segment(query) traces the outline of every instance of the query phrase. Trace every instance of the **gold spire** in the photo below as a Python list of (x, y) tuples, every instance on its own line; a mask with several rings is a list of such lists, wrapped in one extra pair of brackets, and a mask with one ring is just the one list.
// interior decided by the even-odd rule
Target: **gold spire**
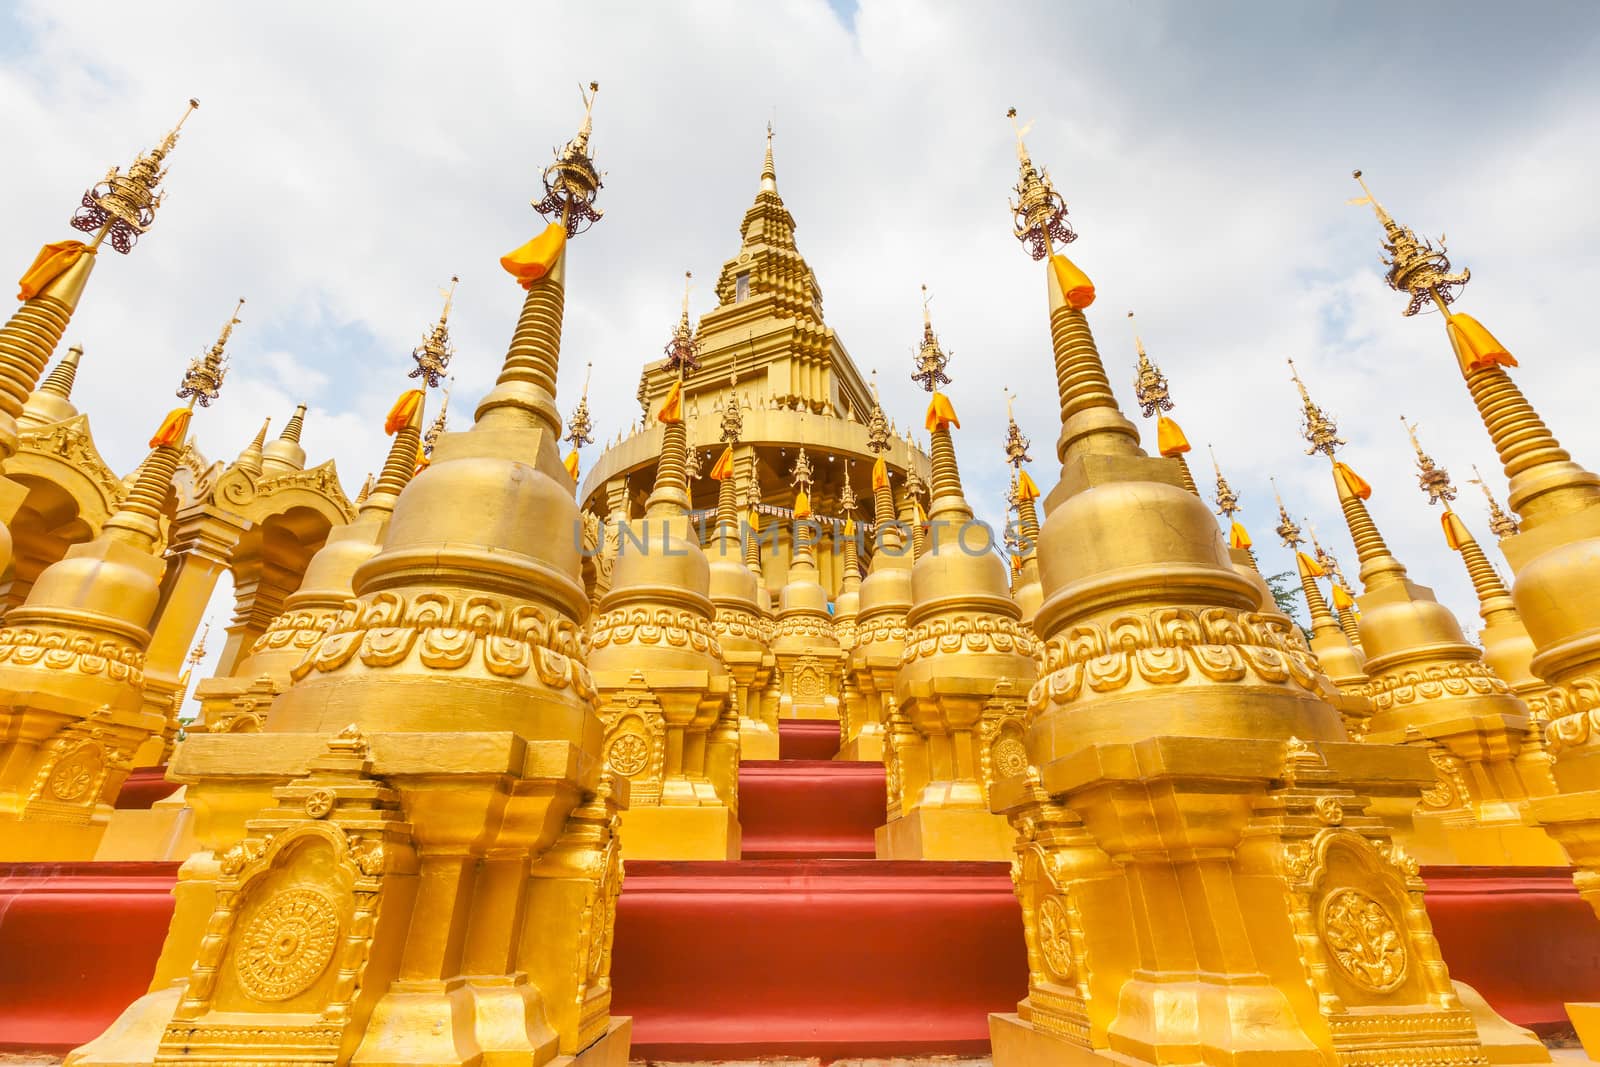
[(52, 369), (50, 373), (28, 397), (17, 420), (19, 426), (39, 427), (64, 421), (78, 415), (78, 410), (71, 404), (71, 394), (83, 352), (82, 345), (73, 345)]
[(1461, 554), (1479, 601), (1481, 617), (1490, 624), (1516, 617), (1516, 609), (1507, 589), (1466, 525), (1454, 512), (1450, 503), (1457, 495), (1446, 470), (1436, 465), (1422, 449), (1415, 431), (1415, 424), (1406, 423), (1406, 427), (1418, 457), (1420, 487), (1429, 498), (1429, 504), (1443, 504), (1446, 515), (1444, 520), (1447, 539), (1451, 547)]
[(752, 462), (747, 469), (744, 485), (744, 503), (751, 517), (752, 535), (744, 537), (745, 563), (760, 581), (764, 580), (761, 564), (760, 551), (760, 538), (754, 535), (756, 509), (761, 504), (761, 494), (756, 462)]
[(1127, 314), (1133, 333), (1137, 356), (1136, 373), (1134, 385), (1136, 397), (1144, 417), (1151, 417), (1159, 412), (1172, 411), (1174, 404), (1170, 398), (1168, 381), (1157, 366), (1150, 360), (1138, 332), (1134, 312), (1130, 310)]
[(578, 134), (561, 149), (556, 151), (556, 159), (542, 174), (546, 195), (532, 206), (549, 221), (552, 216), (559, 215), (569, 237), (577, 235), (602, 218), (604, 213), (593, 208), (593, 203), (603, 185), (601, 172), (597, 171), (589, 152), (589, 140), (592, 134), (592, 107), (598, 91), (598, 82), (590, 82), (587, 93), (580, 87), (580, 94), (585, 106), (585, 114)]
[(426, 454), (421, 443), (426, 393), (424, 388), (421, 401), (415, 405), (406, 422), (395, 431), (384, 463), (367, 497), (360, 505), (360, 513), (392, 512), (400, 495), (415, 475), (419, 467), (418, 456)]
[(245, 301), (241, 296), (235, 309), (223, 326), (216, 342), (203, 355), (192, 360), (176, 395), (181, 399), (192, 399), (202, 407), (207, 407), (218, 394), (228, 368), (228, 362), (225, 355), (225, 346), (230, 338), (233, 327), (242, 321), (238, 316)]
[[(972, 512), (965, 499), (949, 427), (941, 422), (930, 431), (931, 498), (929, 509), (930, 518), (952, 516), (958, 520), (971, 520)], [(941, 347), (932, 327), (927, 288), (923, 285), (923, 307), (924, 329), (922, 345), (916, 358), (916, 370), (910, 377), (931, 394), (952, 380), (945, 371), (951, 357)]]
[(1005, 392), (1007, 408), (1008, 426), (1004, 447), (1008, 464), (1019, 471), (1023, 463), (1032, 462), (1032, 458), (1028, 451), (1031, 446), (1031, 439), (1023, 435), (1014, 417), (1013, 394), (1007, 388)]
[(1438, 466), (1430, 456), (1423, 451), (1416, 433), (1416, 424), (1407, 422), (1402, 414), (1401, 420), (1406, 429), (1417, 457), (1419, 486), (1428, 497), (1430, 504), (1437, 504), (1442, 501), (1446, 502), (1446, 511), (1450, 510), (1448, 502), (1456, 500), (1457, 492), (1451, 481), (1447, 470)]
[(1292, 519), (1289, 514), (1276, 484), (1275, 478), (1270, 479), (1274, 492), (1279, 514), (1279, 523), (1275, 529), (1283, 544), (1292, 551), (1297, 551), (1300, 545), (1304, 543), (1305, 539), (1300, 528)]
[(948, 384), (951, 380), (944, 371), (952, 355), (942, 350), (932, 326), (929, 305), (931, 299), (926, 285), (922, 285), (924, 329), (921, 346), (916, 357), (916, 370), (910, 377), (930, 393), (937, 391), (940, 385)]
[(452, 307), (454, 291), (459, 281), (459, 276), (452, 276), (449, 288), (440, 290), (444, 304), (438, 321), (424, 337), (423, 343), (413, 350), (412, 357), (417, 365), (407, 377), (422, 378), (428, 387), (438, 387), (454, 354), (448, 331), (448, 317)]
[(1303, 381), (1299, 376), (1293, 360), (1288, 358), (1287, 362), (1291, 370), (1291, 376), (1299, 391), (1303, 404), (1301, 433), (1311, 447), (1306, 450), (1307, 455), (1323, 453), (1333, 460), (1337, 447), (1348, 442), (1337, 436), (1337, 426), (1334, 420), (1325, 414), (1319, 406), (1313, 402)]
[(586, 376), (579, 402), (567, 420), (568, 430), (565, 439), (577, 450), (593, 442), (593, 422), (587, 402), (587, 395), (592, 374), (592, 361), (586, 365)]
[(664, 348), (666, 369), (681, 379), (700, 368), (699, 346), (691, 325), (689, 308), (692, 272), (685, 270), (685, 286), (680, 320), (671, 338)]
[(70, 346), (67, 353), (55, 366), (39, 387), (39, 391), (56, 397), (64, 401), (70, 401), (76, 375), (84, 350), (80, 344)]
[(369, 470), (353, 502), (359, 507), (369, 498), (374, 486), (374, 475)]
[(259, 476), (262, 472), (263, 451), (271, 420), (269, 416), (263, 422), (256, 435), (235, 460), (234, 466)]
[(303, 429), (305, 415), (307, 411), (307, 405), (302, 403), (297, 405), (293, 413), (278, 439), (296, 445), (300, 444), (301, 436)]
[(769, 120), (766, 127), (766, 147), (760, 183), (761, 190), (776, 193), (777, 189), (775, 167), (773, 153), (773, 126)]
[(431, 461), (434, 449), (439, 438), (447, 430), (448, 416), (448, 406), (454, 379), (452, 375), (447, 381), (442, 393), (440, 410), (433, 422), (422, 438), (422, 446), (423, 456)]
[(1386, 280), (1393, 290), (1410, 293), (1411, 300), (1404, 314), (1413, 316), (1431, 299), (1443, 312), (1470, 278), (1470, 270), (1453, 272), (1445, 249), (1445, 239), (1441, 236), (1437, 249), (1427, 240), (1418, 238), (1412, 230), (1398, 224), (1379, 203), (1364, 180), (1362, 170), (1355, 170), (1352, 175), (1361, 186), (1365, 195), (1348, 201), (1353, 205), (1371, 205), (1385, 232), (1385, 264), (1390, 267)]
[(1475, 465), (1473, 464), (1474, 478), (1469, 480), (1470, 484), (1475, 484), (1479, 486), (1487, 502), (1489, 514), (1489, 526), (1492, 533), (1498, 538), (1503, 539), (1519, 532), (1519, 526), (1516, 520), (1502, 509)]
[(1030, 255), (1036, 260), (1044, 259), (1054, 252), (1054, 243), (1068, 244), (1076, 240), (1077, 236), (1067, 219), (1067, 210), (1064, 200), (1054, 187), (1047, 170), (1036, 169), (1027, 151), (1024, 139), (1033, 123), (1019, 124), (1014, 106), (1006, 112), (1012, 123), (1016, 134), (1019, 180), (1014, 189), (1017, 199), (1010, 204), (1014, 217), (1014, 236), (1027, 247)]
[(186, 656), (186, 662), (191, 670), (203, 661), (207, 653), (206, 644), (211, 626), (211, 621), (207, 619), (198, 638)]
[(155, 148), (139, 155), (124, 174), (115, 166), (108, 171), (106, 177), (85, 194), (71, 221), (72, 228), (95, 235), (89, 247), (96, 248), (108, 236), (115, 251), (126, 254), (149, 227), (164, 197), (159, 188), (166, 175), (164, 168), (166, 158), (176, 145), (182, 125), (199, 105), (198, 99), (190, 99), (187, 108), (176, 124)]
[(1208, 451), (1212, 458), (1216, 481), (1214, 503), (1218, 514), (1230, 520), (1241, 510), (1238, 495), (1225, 478), (1215, 456), (1214, 450), (1208, 443)]

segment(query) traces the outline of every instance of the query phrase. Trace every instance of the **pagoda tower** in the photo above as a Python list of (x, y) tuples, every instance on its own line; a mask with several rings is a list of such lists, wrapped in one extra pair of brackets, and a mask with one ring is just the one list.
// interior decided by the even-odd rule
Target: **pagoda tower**
[(1008, 491), (1008, 499), (1017, 512), (1015, 567), (1012, 592), (1021, 612), (1020, 621), (1030, 627), (1044, 596), (1040, 584), (1037, 552), (1040, 530), (1037, 503), (1040, 491), (1030, 475), (1023, 468), (1025, 463), (1031, 463), (1031, 439), (1023, 435), (1015, 420), (1011, 394), (1007, 391), (1008, 430), (1004, 443), (1007, 464), (1012, 467), (1013, 472)]
[[(1373, 710), (1367, 739), (1379, 743), (1416, 745), (1427, 751), (1437, 773), (1437, 783), (1424, 794), (1405, 844), (1424, 863), (1561, 865), (1566, 855), (1533, 821), (1527, 811), (1528, 797), (1545, 790), (1522, 780), (1517, 756), (1531, 743), (1528, 708), (1486, 664), (1480, 649), (1468, 642), (1453, 614), (1436, 600), (1431, 590), (1411, 582), (1404, 566), (1393, 556), (1365, 505), (1373, 489), (1336, 455), (1343, 443), (1335, 423), (1311, 398), (1290, 361), (1302, 403), (1302, 433), (1308, 443), (1307, 455), (1324, 454), (1330, 461), (1335, 488), (1361, 564), (1360, 635)], [(1390, 815), (1403, 821), (1403, 810)]]
[(912, 568), (912, 602), (906, 616), (907, 635), (894, 685), (894, 702), (886, 733), (895, 771), (889, 776), (888, 821), (876, 834), (876, 855), (888, 859), (970, 860), (1001, 859), (1008, 855), (1013, 836), (1003, 817), (990, 811), (990, 796), (996, 781), (1018, 779), (1027, 767), (1022, 735), (1024, 699), (1036, 676), (1035, 641), (1009, 591), (1007, 568), (986, 525), (977, 523), (964, 495), (951, 432), (960, 422), (940, 386), (951, 382), (945, 368), (949, 360), (932, 328), (925, 299), (923, 339), (913, 376), (931, 395), (925, 422), (930, 433), (932, 473), (928, 547)]
[[(804, 445), (814, 466), (810, 499), (823, 533), (810, 555), (819, 583), (830, 602), (843, 588), (843, 551), (834, 534), (842, 528), (843, 516), (827, 514), (823, 503), (839, 500), (848, 463), (869, 466), (881, 455), (897, 478), (911, 468), (927, 473), (927, 458), (903, 439), (893, 438), (882, 454), (871, 450), (866, 422), (873, 403), (868, 386), (834, 329), (825, 322), (821, 284), (795, 243), (796, 222), (779, 194), (769, 129), (757, 193), (742, 222), (740, 248), (720, 269), (714, 288), (718, 306), (701, 317), (696, 331), (699, 365), (685, 374), (681, 385), (690, 450), (722, 450), (721, 427), (715, 412), (724, 402), (730, 376), (737, 368), (743, 423), (734, 463), (742, 478), (757, 478), (764, 515), (782, 520), (793, 517), (796, 491), (789, 478), (797, 448)], [(647, 422), (604, 452), (585, 476), (578, 496), (584, 508), (603, 515), (613, 512), (612, 501), (625, 492), (624, 484), (645, 485), (662, 449), (662, 429), (649, 418), (678, 379), (663, 358), (644, 367), (638, 396)], [(789, 580), (788, 569), (795, 550), (792, 523), (779, 521), (764, 528), (762, 588), (773, 597)], [(704, 484), (691, 493), (691, 511), (712, 515), (719, 504), (713, 485)]]
[[(730, 707), (730, 680), (714, 625), (710, 565), (688, 516), (687, 435), (681, 388), (669, 391), (655, 418), (663, 426), (662, 451), (643, 519), (630, 522), (613, 570), (611, 584), (592, 626), (589, 660), (606, 725), (606, 762), (614, 774), (631, 780), (631, 806), (623, 817), (626, 855), (644, 859), (738, 859), (740, 836), (736, 813), (737, 709)], [(698, 354), (690, 324), (687, 285), (681, 318), (665, 351), (679, 379), (694, 367)]]
[[(906, 614), (911, 607), (912, 565), (906, 525), (897, 516), (887, 454), (891, 449), (891, 426), (881, 406), (874, 373), (873, 404), (867, 421), (868, 447), (877, 457), (872, 468), (874, 547), (868, 572), (859, 589), (854, 644), (850, 650), (847, 671), (851, 688), (859, 698), (843, 708), (841, 760), (885, 760), (884, 732), (894, 705), (894, 687), (906, 636)], [(894, 766), (890, 758), (888, 768), (893, 782)]]
[[(183, 124), (200, 103), (192, 98), (181, 118), (154, 149), (138, 155), (125, 173), (113, 165), (102, 180), (86, 191), (70, 222), (73, 228), (92, 236), (88, 244), (74, 239), (46, 244), (20, 280), (18, 298), (23, 304), (0, 329), (0, 523), (8, 524), (23, 504), (27, 490), (3, 476), (4, 462), (17, 452), (19, 420), (78, 305), (101, 248), (108, 242), (115, 252), (127, 255), (152, 224), (164, 197), (160, 187), (166, 176), (167, 157), (174, 150)], [(10, 532), (0, 525), (0, 572), (10, 567), (12, 555)]]
[[(1018, 832), (1013, 870), (1028, 947), (1029, 993), (1016, 1014), (991, 1016), (995, 1064), (1091, 1062), (1322, 1065), (1330, 1063), (1486, 1062), (1472, 1015), (1453, 988), (1429, 927), (1416, 865), (1368, 811), (1370, 794), (1414, 795), (1434, 778), (1424, 755), (1413, 748), (1351, 743), (1301, 634), (1278, 614), (1259, 611), (1258, 591), (1235, 568), (1213, 516), (1169, 460), (1147, 457), (1113, 396), (1085, 314), (1094, 284), (1057, 249), (1076, 237), (1051, 178), (1032, 163), (1019, 132), (1015, 234), (1045, 267), (1061, 415), (1061, 481), (1049, 495), (1040, 551), (1044, 600), (1034, 624), (1045, 644), (1046, 671), (1029, 695), (1026, 773), (994, 787), (993, 807), (1007, 811)], [(1542, 1052), (1532, 1035), (1521, 1034), (1526, 1053)]]
[(145, 704), (146, 663), (167, 570), (162, 524), (195, 402), (206, 405), (218, 395), (225, 374), (224, 349), (237, 318), (231, 314), (217, 342), (205, 356), (192, 361), (178, 392), (190, 405), (170, 412), (148, 444), (151, 450), (136, 472), (124, 501), (93, 540), (74, 546), (37, 576), (24, 602), (7, 613), (0, 635), (0, 794), (0, 860), (92, 860), (109, 821), (114, 801), (138, 754), (166, 725), (165, 709), (152, 713)]
[[(601, 181), (588, 152), (592, 125), (586, 113), (582, 128), (544, 172), (545, 196), (534, 206), (554, 223), (501, 262), (527, 292), (501, 372), (468, 431), (440, 435), (431, 461), (397, 499), (379, 551), (355, 570), (353, 598), (296, 668), (259, 733), (192, 736), (181, 746), (168, 773), (188, 785), (203, 851), (182, 869), (174, 914), (152, 987), (106, 1033), (68, 1058), (74, 1064), (286, 1063), (463, 1064), (624, 1063), (629, 1025), (610, 1016), (609, 947), (622, 872), (614, 825), (628, 786), (605, 770), (602, 723), (581, 640), (590, 606), (581, 580), (573, 483), (561, 462), (556, 394), (569, 239), (601, 217), (593, 206)], [(245, 802), (266, 782), (272, 801), (252, 811)]]
[(789, 580), (782, 588), (771, 645), (779, 690), (779, 718), (839, 719), (845, 654), (836, 635), (829, 609), (828, 595), (820, 583), (815, 548), (824, 526), (813, 520), (811, 503), (816, 474), (804, 446), (796, 454), (791, 483), (794, 489), (793, 553), (788, 570)]

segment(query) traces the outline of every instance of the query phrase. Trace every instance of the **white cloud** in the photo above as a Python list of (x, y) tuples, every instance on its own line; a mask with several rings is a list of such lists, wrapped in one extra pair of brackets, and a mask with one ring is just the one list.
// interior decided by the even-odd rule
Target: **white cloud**
[[(1273, 540), (1269, 472), (1355, 570), (1324, 463), (1301, 455), (1284, 358), (1292, 356), (1351, 442), (1346, 458), (1377, 487), (1372, 509), (1395, 550), (1472, 628), (1476, 603), (1412, 480), (1400, 414), (1420, 421), (1428, 449), (1463, 482), (1470, 461), (1499, 474), (1435, 318), (1404, 320), (1376, 265), (1378, 231), (1370, 215), (1345, 206), (1351, 165), (1364, 165), (1395, 215), (1424, 232), (1450, 231), (1452, 253), (1476, 275), (1463, 301), (1523, 358), (1516, 378), (1576, 456), (1600, 463), (1588, 408), (1597, 378), (1577, 332), (1594, 282), (1600, 210), (1587, 194), (1598, 159), (1594, 10), (1553, 4), (1532, 12), (1389, 13), (1369, 27), (1348, 10), (1034, 4), (978, 6), (865, 0), (848, 29), (821, 0), (766, 5), (372, 5), (174, 6), (156, 23), (133, 5), (25, 3), (18, 15), (32, 42), (0, 60), (0, 132), (14, 151), (0, 190), (13, 215), (6, 253), (20, 266), (39, 242), (60, 239), (81, 188), (155, 139), (191, 93), (204, 101), (172, 160), (169, 201), (134, 256), (101, 262), (71, 333), (89, 349), (78, 393), (112, 462), (130, 467), (191, 354), (209, 341), (237, 294), (249, 296), (226, 392), (195, 428), (219, 458), (242, 448), (266, 414), (279, 426), (300, 398), (314, 402), (304, 439), (314, 461), (333, 453), (351, 490), (382, 457), (381, 416), (410, 368), (408, 354), (438, 309), (437, 287), (456, 272), (457, 426), (493, 379), (520, 302), (495, 260), (539, 225), (527, 205), (551, 150), (576, 128), (578, 81), (601, 80), (594, 139), (607, 218), (573, 248), (560, 405), (571, 408), (587, 361), (597, 364), (592, 404), (602, 440), (636, 416), (632, 386), (675, 322), (681, 270), (707, 281), (737, 246), (739, 221), (755, 190), (764, 122), (776, 116), (779, 184), (827, 297), (827, 315), (864, 371), (876, 367), (899, 423), (914, 423), (922, 405), (905, 375), (919, 327), (918, 285), (930, 285), (937, 328), (957, 355), (951, 392), (967, 426), (958, 441), (974, 503), (999, 518), (1004, 384), (1020, 392), (1018, 416), (1034, 439), (1039, 481), (1051, 481), (1056, 416), (1041, 272), (1009, 237), (1005, 197), (1015, 177), (1007, 105), (1037, 121), (1029, 146), (1057, 178), (1082, 237), (1071, 251), (1100, 287), (1091, 319), (1125, 410), (1131, 410), (1129, 307), (1171, 384), (1202, 477), (1209, 440), (1243, 497), (1265, 567), (1288, 568)], [(1463, 514), (1486, 537), (1472, 488), (1463, 486)]]

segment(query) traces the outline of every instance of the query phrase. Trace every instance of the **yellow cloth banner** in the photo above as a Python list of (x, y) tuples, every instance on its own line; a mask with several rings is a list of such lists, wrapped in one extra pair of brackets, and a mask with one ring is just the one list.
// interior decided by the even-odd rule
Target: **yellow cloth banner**
[(1252, 541), (1245, 527), (1237, 521), (1233, 521), (1230, 530), (1230, 547), (1237, 549), (1251, 549)]
[(1337, 460), (1334, 464), (1334, 471), (1336, 483), (1341, 492), (1346, 492), (1363, 500), (1370, 499), (1372, 492), (1371, 486), (1347, 465)]
[(564, 466), (569, 476), (576, 482), (579, 476), (579, 453), (577, 449), (573, 449), (567, 456), (564, 461)]
[(675, 424), (683, 421), (682, 412), (682, 380), (675, 380), (657, 416), (657, 421), (664, 424)]
[(875, 462), (872, 471), (872, 487), (874, 492), (880, 489), (888, 487), (889, 479), (886, 462), (884, 457), (880, 456)]
[(1352, 610), (1355, 606), (1355, 601), (1348, 591), (1341, 585), (1337, 584), (1332, 585), (1333, 602), (1335, 609), (1339, 611)]
[(1517, 366), (1518, 362), (1492, 334), (1475, 319), (1469, 315), (1458, 313), (1449, 315), (1446, 321), (1448, 337), (1464, 374), (1494, 365)]
[(709, 475), (712, 480), (723, 481), (734, 476), (734, 458), (731, 443), (725, 449), (712, 468)]
[(413, 477), (419, 474), (431, 465), (431, 459), (426, 453), (421, 443), (419, 442), (413, 473)]
[(1326, 572), (1316, 559), (1301, 551), (1296, 551), (1296, 560), (1302, 576), (1317, 577), (1326, 577)]
[(151, 449), (162, 446), (176, 446), (182, 443), (192, 417), (192, 409), (185, 407), (174, 409), (167, 414), (148, 444)]
[(809, 496), (803, 489), (797, 492), (793, 509), (795, 518), (800, 519), (811, 517), (812, 511)]
[(848, 538), (854, 536), (856, 528), (853, 519), (846, 519), (842, 532), (843, 536)]
[(948, 398), (940, 392), (933, 392), (925, 419), (925, 428), (930, 431), (952, 427), (960, 428), (960, 422)]
[(44, 244), (35, 260), (19, 281), (18, 301), (26, 301), (34, 298), (59, 276), (74, 265), (83, 254), (94, 254), (83, 242), (74, 240)]
[(536, 282), (543, 278), (553, 269), (563, 250), (567, 239), (565, 227), (558, 223), (551, 223), (543, 232), (500, 259), (501, 266), (516, 279), (524, 289), (529, 289)]
[(919, 525), (927, 525), (928, 521), (927, 515), (919, 501), (914, 503), (916, 520)]
[(1172, 419), (1163, 415), (1158, 420), (1158, 449), (1161, 456), (1169, 458), (1191, 451), (1191, 447), (1179, 425)]
[(391, 408), (386, 417), (384, 428), (387, 435), (393, 435), (419, 417), (425, 396), (422, 390), (412, 389), (401, 394)]
[(760, 522), (758, 512), (753, 508), (748, 510), (747, 515), (747, 523), (751, 532), (756, 534), (760, 529)]
[(1026, 471), (1019, 470), (1017, 481), (1017, 499), (1021, 501), (1037, 499), (1040, 495), (1040, 489)]
[(1464, 544), (1472, 540), (1472, 536), (1464, 524), (1454, 512), (1447, 510), (1441, 516), (1442, 525), (1446, 541), (1450, 549), (1459, 551)]
[(1095, 301), (1095, 286), (1087, 275), (1083, 272), (1064, 255), (1057, 254), (1051, 257), (1051, 265), (1055, 280), (1069, 307), (1079, 310), (1085, 309)]

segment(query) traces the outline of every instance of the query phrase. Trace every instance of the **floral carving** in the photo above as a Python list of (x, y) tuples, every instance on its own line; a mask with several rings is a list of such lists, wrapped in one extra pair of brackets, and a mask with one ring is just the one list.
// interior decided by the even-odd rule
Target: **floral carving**
[(1032, 657), (1036, 640), (1029, 629), (1014, 621), (1000, 616), (979, 615), (956, 618), (941, 618), (920, 624), (910, 630), (902, 654), (902, 663), (910, 663), (922, 657), (951, 654), (962, 651), (977, 653), (1011, 653)]
[(641, 644), (686, 647), (721, 658), (722, 652), (713, 623), (702, 616), (688, 611), (659, 608), (632, 607), (616, 609), (603, 614), (594, 621), (590, 642), (593, 650), (613, 645)]
[(1371, 699), (1375, 711), (1382, 711), (1423, 701), (1433, 700), (1448, 696), (1488, 695), (1509, 693), (1509, 687), (1481, 660), (1429, 666), (1422, 670), (1406, 669), (1375, 678), (1361, 690)]
[(648, 741), (638, 733), (624, 732), (613, 738), (606, 751), (606, 758), (611, 768), (620, 775), (631, 778), (644, 770), (649, 762), (650, 747)]
[(25, 667), (39, 665), (52, 670), (73, 670), (86, 675), (103, 675), (112, 680), (138, 686), (143, 684), (145, 655), (139, 648), (126, 642), (107, 639), (97, 641), (87, 636), (59, 630), (43, 630), (25, 626), (0, 628), (0, 662)]
[(1397, 988), (1406, 978), (1408, 959), (1403, 932), (1394, 918), (1380, 902), (1365, 893), (1352, 888), (1343, 888), (1330, 893), (1323, 902), (1319, 924), (1319, 933), (1333, 960), (1349, 979), (1359, 987), (1375, 993), (1387, 993)]

